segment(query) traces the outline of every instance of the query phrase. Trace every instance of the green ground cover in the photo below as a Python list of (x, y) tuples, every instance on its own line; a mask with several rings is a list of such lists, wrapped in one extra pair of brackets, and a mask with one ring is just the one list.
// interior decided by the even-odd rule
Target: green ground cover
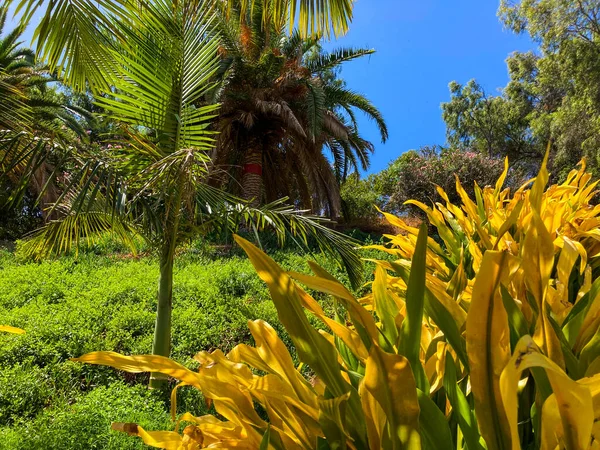
[[(148, 429), (167, 429), (170, 423), (168, 396), (147, 389), (148, 374), (134, 376), (103, 367), (73, 363), (69, 359), (95, 350), (110, 350), (128, 354), (150, 353), (152, 341), (159, 264), (153, 256), (132, 258), (105, 246), (78, 256), (37, 263), (22, 261), (10, 251), (0, 251), (0, 322), (26, 329), (26, 335), (0, 335), (0, 449), (123, 449), (144, 448), (139, 440), (110, 430), (111, 421), (136, 422)], [(216, 251), (191, 247), (176, 258), (173, 319), (173, 358), (189, 366), (193, 366), (192, 356), (199, 350), (230, 349), (238, 343), (250, 341), (247, 320), (266, 319), (286, 338), (266, 289), (245, 257), (234, 250), (220, 254)], [(200, 415), (207, 411), (204, 401), (195, 390), (180, 389), (178, 409)], [(289, 250), (275, 253), (277, 261), (290, 270), (307, 271), (306, 256)], [(341, 279), (345, 277), (340, 269), (317, 256), (317, 260)]]

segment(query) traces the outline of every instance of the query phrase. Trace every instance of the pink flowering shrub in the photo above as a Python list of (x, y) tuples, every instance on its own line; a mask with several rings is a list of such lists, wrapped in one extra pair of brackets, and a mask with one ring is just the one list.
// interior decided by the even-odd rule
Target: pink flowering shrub
[(503, 160), (498, 158), (490, 157), (478, 152), (453, 149), (440, 149), (429, 147), (425, 147), (418, 151), (410, 151), (404, 154), (387, 169), (389, 173), (387, 182), (388, 198), (386, 209), (395, 212), (418, 212), (403, 205), (406, 200), (415, 199), (429, 205), (442, 199), (436, 191), (436, 185), (442, 187), (447, 193), (453, 203), (460, 204), (459, 198), (455, 188), (455, 175), (459, 178), (463, 186), (470, 196), (474, 199), (474, 185), (475, 181), (482, 188), (488, 185), (493, 185), (503, 169)]

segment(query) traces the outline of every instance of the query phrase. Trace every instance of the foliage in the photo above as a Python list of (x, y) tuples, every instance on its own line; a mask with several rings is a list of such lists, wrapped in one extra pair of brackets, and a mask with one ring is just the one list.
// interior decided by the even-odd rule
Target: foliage
[(116, 416), (125, 421), (138, 421), (149, 427), (162, 427), (168, 425), (168, 414), (164, 409), (161, 399), (154, 393), (141, 386), (133, 387), (120, 382), (105, 387), (99, 387), (80, 398), (74, 405), (58, 404), (40, 414), (32, 420), (28, 418), (19, 422), (11, 428), (0, 428), (0, 450), (22, 450), (56, 448), (67, 450), (83, 450), (94, 449), (111, 450), (140, 449), (145, 447), (140, 443), (133, 441), (125, 435), (118, 435), (110, 430), (111, 420)]
[(364, 225), (370, 223), (375, 222), (379, 216), (375, 206), (382, 207), (382, 194), (376, 190), (374, 181), (375, 177), (370, 176), (362, 180), (356, 172), (352, 174), (342, 183), (340, 193), (342, 201), (342, 210), (345, 223), (357, 225)]
[(552, 143), (550, 162), (556, 180), (563, 180), (583, 156), (587, 158), (589, 170), (597, 177), (600, 165), (599, 142), (600, 106), (600, 69), (599, 62), (600, 4), (595, 1), (545, 0), (502, 0), (498, 13), (504, 25), (515, 33), (527, 33), (539, 46), (539, 52), (516, 52), (509, 56), (507, 63), (510, 80), (499, 95), (490, 96), (473, 80), (463, 86), (455, 82), (450, 84), (451, 100), (443, 105), (443, 116), (446, 123), (449, 144), (483, 150), (491, 155), (508, 156), (532, 174), (542, 157), (548, 144)]
[(14, 241), (35, 230), (43, 224), (43, 218), (41, 212), (36, 204), (36, 199), (29, 193), (25, 194), (18, 208), (13, 208), (6, 205), (6, 200), (10, 195), (14, 187), (10, 182), (2, 183), (0, 180), (0, 205), (5, 205), (0, 207), (0, 241)]
[(16, 365), (9, 368), (3, 368), (0, 372), (0, 427), (10, 424), (15, 420), (22, 419), (29, 420), (41, 410), (45, 407), (51, 396), (51, 387), (49, 382), (47, 373), (38, 367), (25, 365)]
[[(350, 240), (327, 227), (316, 218), (305, 216), (278, 200), (255, 209), (207, 183), (214, 131), (208, 129), (219, 105), (204, 102), (218, 68), (219, 37), (215, 32), (215, 7), (227, 6), (225, 2), (187, 0), (182, 2), (111, 2), (49, 3), (35, 34), (39, 41), (38, 51), (63, 78), (69, 87), (80, 92), (89, 86), (104, 114), (120, 124), (119, 137), (111, 136), (117, 145), (96, 151), (87, 148), (68, 157), (72, 167), (65, 176), (64, 186), (49, 212), (57, 215), (27, 241), (28, 252), (38, 257), (63, 253), (77, 248), (82, 240), (93, 240), (110, 230), (135, 251), (135, 238), (142, 236), (159, 255), (160, 270), (153, 353), (168, 356), (171, 350), (174, 260), (176, 251), (186, 240), (215, 228), (235, 229), (242, 224), (256, 231), (270, 227), (282, 242), (289, 233), (305, 243), (309, 234), (314, 235), (324, 251), (337, 252), (356, 285), (361, 277), (362, 266)], [(31, 139), (24, 143), (19, 129), (11, 129), (12, 138), (0, 146), (0, 160), (8, 162), (2, 172), (17, 179), (21, 188), (36, 176), (36, 171), (28, 169), (46, 163), (48, 149), (54, 149), (55, 141)], [(350, 13), (343, 0), (331, 0), (310, 11), (321, 15), (320, 29), (325, 30), (332, 20), (342, 20)], [(26, 24), (40, 3), (24, 0), (17, 6)], [(166, 384), (158, 375), (151, 380), (154, 387)]]
[(447, 136), (448, 144), (453, 148), (461, 148), (480, 152), (490, 157), (507, 156), (512, 160), (521, 160), (540, 156), (528, 130), (529, 125), (528, 116), (531, 112), (533, 106), (526, 102), (517, 102), (503, 96), (488, 96), (483, 89), (474, 79), (463, 86), (455, 82), (450, 83), (451, 101), (442, 104), (442, 116), (447, 128)]
[[(329, 0), (313, 4), (310, 0), (303, 0), (290, 2), (286, 0), (275, 0), (270, 3), (275, 14), (271, 15), (268, 10), (262, 10), (262, 20), (265, 27), (272, 23), (277, 26), (284, 26), (287, 22), (291, 31), (296, 24), (303, 35), (325, 34), (329, 35), (332, 31), (337, 36), (346, 33), (352, 17), (353, 6), (351, 0)], [(257, 0), (229, 0), (227, 4), (240, 4), (243, 10), (249, 9), (249, 6), (256, 7)]]
[(386, 211), (402, 212), (408, 210), (413, 213), (420, 213), (418, 209), (404, 204), (409, 200), (416, 200), (427, 204), (441, 200), (436, 187), (441, 187), (448, 195), (451, 202), (456, 203), (460, 202), (460, 196), (455, 187), (456, 176), (460, 179), (468, 193), (472, 198), (476, 185), (483, 187), (492, 185), (503, 170), (502, 160), (476, 151), (467, 151), (455, 149), (441, 149), (426, 147), (416, 151), (406, 152), (395, 161), (382, 173), (377, 176), (381, 184), (387, 188), (388, 198), (385, 204)]
[(243, 15), (241, 8), (232, 8), (232, 13), (244, 19), (220, 18), (219, 23), (221, 65), (216, 77), (218, 83), (210, 100), (222, 103), (215, 125), (219, 133), (213, 158), (213, 183), (224, 186), (230, 192), (260, 204), (288, 196), (293, 204), (316, 213), (323, 211), (330, 217), (337, 218), (340, 212), (339, 183), (352, 171), (368, 168), (373, 145), (361, 136), (356, 117), (357, 113), (363, 113), (377, 124), (383, 142), (387, 139), (388, 131), (382, 115), (367, 98), (349, 89), (339, 75), (343, 63), (372, 54), (375, 50), (356, 48), (338, 48), (326, 53), (319, 38), (302, 38), (297, 30), (288, 37), (285, 17), (280, 18), (281, 26), (265, 28), (260, 19), (263, 10), (276, 14), (269, 1), (256, 1), (255, 11)]
[[(45, 450), (44, 440), (55, 443), (63, 439), (65, 443), (54, 447), (67, 450), (87, 448), (88, 442), (97, 441), (98, 448), (140, 448), (143, 444), (110, 431), (110, 420), (139, 422), (151, 429), (165, 428), (168, 415), (168, 397), (153, 393), (147, 410), (139, 407), (148, 377), (113, 372), (110, 368), (86, 366), (70, 362), (69, 358), (99, 349), (115, 351), (131, 354), (147, 352), (151, 345), (156, 305), (156, 279), (158, 272), (155, 256), (134, 257), (126, 253), (114, 253), (116, 248), (106, 240), (102, 247), (94, 247), (78, 256), (38, 262), (22, 261), (7, 252), (0, 253), (0, 316), (2, 323), (18, 326), (27, 330), (25, 335), (4, 334), (5, 327), (0, 326), (0, 449), (22, 449)], [(199, 349), (231, 348), (252, 339), (246, 325), (248, 320), (263, 319), (272, 324), (288, 347), (291, 341), (278, 321), (275, 308), (269, 300), (267, 290), (246, 258), (241, 258), (238, 251), (225, 255), (213, 255), (217, 251), (198, 252), (195, 244), (180, 251), (174, 271), (176, 301), (173, 311), (173, 358), (184, 364), (190, 364), (192, 355)], [(209, 411), (201, 395), (195, 389), (179, 389), (178, 411), (202, 415)], [(289, 270), (307, 272), (305, 255), (287, 250), (274, 253), (277, 261)], [(348, 285), (347, 274), (322, 256), (316, 255), (317, 260)], [(332, 312), (332, 303), (323, 296), (319, 296), (326, 310)], [(315, 326), (320, 325), (316, 319), (310, 319)], [(136, 416), (138, 410), (149, 412)]]
[(563, 179), (582, 156), (586, 156), (594, 175), (598, 174), (599, 161), (598, 148), (598, 128), (600, 107), (598, 85), (600, 78), (600, 67), (598, 63), (600, 20), (600, 6), (597, 1), (573, 2), (561, 0), (531, 1), (514, 3), (502, 2), (499, 13), (506, 26), (518, 33), (527, 33), (541, 46), (541, 55), (517, 54), (510, 59), (511, 80), (506, 90), (516, 102), (529, 103), (534, 107), (530, 117), (531, 134), (538, 140), (553, 138), (555, 144), (555, 166)]
[[(70, 103), (68, 96), (55, 86), (57, 81), (47, 68), (35, 61), (34, 52), (22, 46), (21, 36), (25, 29), (23, 23), (9, 31), (4, 29), (8, 13), (8, 5), (0, 6), (0, 82), (3, 106), (0, 111), (0, 239), (17, 239), (39, 227), (42, 218), (47, 219), (46, 208), (58, 198), (58, 174), (65, 170), (64, 157), (66, 147), (77, 147), (88, 140), (84, 127), (92, 122), (90, 114), (85, 109)], [(22, 157), (17, 159), (14, 154), (25, 155), (34, 149), (46, 155), (44, 159)]]
[[(596, 233), (600, 209), (589, 204), (597, 184), (584, 169), (571, 172), (564, 184), (547, 187), (546, 159), (531, 189), (501, 189), (508, 175), (507, 165), (494, 186), (475, 189), (475, 201), (455, 182), (462, 204), (452, 204), (443, 190), (438, 190), (444, 201), (431, 208), (414, 200), (437, 229), (443, 245), (428, 237), (425, 224), (416, 230), (391, 214), (386, 218), (406, 233), (392, 238), (389, 246), (373, 246), (392, 255), (395, 261), (378, 261), (371, 293), (359, 301), (320, 266), (311, 264), (315, 276), (283, 271), (272, 259), (245, 240), (238, 238), (261, 278), (266, 282), (281, 320), (302, 360), (315, 373), (312, 383), (298, 370), (276, 332), (264, 321), (248, 321), (256, 346), (240, 344), (227, 354), (220, 351), (197, 353), (198, 372), (159, 356), (126, 356), (111, 352), (93, 352), (76, 360), (111, 366), (131, 372), (161, 371), (201, 390), (212, 401), (220, 417), (183, 415), (180, 419), (189, 423), (179, 435), (179, 424), (174, 431), (148, 431), (135, 424), (116, 424), (114, 428), (138, 435), (145, 443), (162, 448), (218, 448), (235, 445), (245, 448), (485, 448), (490, 449), (525, 448), (595, 448), (599, 413), (596, 407), (600, 383), (600, 353), (597, 346), (599, 291), (597, 274), (599, 244)], [(329, 317), (300, 284), (331, 295), (337, 303), (336, 315)], [(306, 310), (327, 324), (328, 330), (319, 332), (307, 320)], [(254, 409), (258, 402), (270, 417), (267, 423)]]

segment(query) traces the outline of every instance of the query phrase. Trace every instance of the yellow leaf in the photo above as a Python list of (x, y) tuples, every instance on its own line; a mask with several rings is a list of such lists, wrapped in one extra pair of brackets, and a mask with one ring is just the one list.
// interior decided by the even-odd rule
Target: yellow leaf
[[(300, 373), (296, 370), (292, 358), (285, 345), (277, 335), (276, 331), (267, 323), (260, 320), (247, 322), (255, 342), (255, 348), (256, 356), (264, 363), (256, 367), (269, 373), (276, 374), (288, 383), (295, 393), (298, 399), (307, 404), (313, 407), (317, 407), (317, 399), (309, 384)], [(238, 353), (234, 349), (230, 354), (233, 360), (237, 360)]]
[(168, 450), (177, 450), (181, 449), (182, 437), (179, 433), (175, 432), (159, 431), (147, 431), (138, 425), (138, 436), (141, 437), (144, 443), (150, 446)]
[(455, 174), (456, 181), (455, 188), (461, 199), (463, 203), (463, 207), (472, 221), (479, 222), (480, 220), (476, 205), (475, 204), (464, 189), (458, 177)]
[(557, 444), (556, 437), (563, 434), (567, 450), (585, 450), (589, 445), (594, 417), (592, 398), (589, 387), (572, 380), (558, 365), (539, 352), (538, 348), (530, 336), (524, 336), (518, 342), (512, 357), (502, 372), (500, 383), (503, 403), (507, 413), (511, 430), (513, 450), (519, 450), (517, 400), (517, 386), (523, 371), (535, 367), (540, 367), (545, 369), (554, 393), (546, 400), (542, 408), (542, 449), (554, 449)]
[[(272, 298), (278, 312), (278, 317), (288, 332), (302, 361), (310, 366), (317, 376), (326, 384), (329, 391), (335, 396), (341, 396), (350, 391), (351, 395), (348, 404), (348, 421), (352, 436), (358, 445), (366, 442), (367, 434), (364, 415), (360, 405), (360, 399), (357, 392), (342, 375), (338, 361), (337, 349), (310, 324), (303, 309), (297, 286), (287, 273), (282, 270), (271, 258), (247, 241), (235, 235), (236, 241), (246, 252), (261, 279), (266, 282)], [(330, 286), (336, 293), (340, 293), (348, 300), (345, 304), (355, 306), (357, 310), (361, 310), (368, 315), (367, 311), (356, 302), (349, 292), (345, 293), (334, 283), (328, 280), (320, 279), (318, 284)]]
[(264, 406), (268, 414), (271, 426), (281, 430), (302, 448), (310, 448), (313, 436), (322, 436), (321, 429), (318, 422), (318, 409), (305, 404), (293, 397), (294, 394), (289, 385), (275, 375), (269, 374), (263, 377), (257, 377), (249, 388), (249, 392)]
[(319, 397), (319, 421), (329, 445), (330, 448), (336, 448), (343, 449), (347, 448), (346, 441), (350, 437), (346, 430), (345, 411), (349, 397), (349, 393), (345, 395), (330, 399), (326, 399), (323, 397)]
[(559, 340), (548, 319), (548, 303), (546, 298), (554, 263), (554, 247), (553, 240), (538, 213), (534, 211), (530, 225), (525, 237), (522, 249), (522, 255), (525, 284), (535, 299), (539, 313), (537, 319), (534, 337), (536, 343), (551, 359), (564, 368), (564, 359)]
[(342, 340), (359, 360), (364, 361), (368, 358), (368, 352), (358, 333), (344, 325), (328, 317), (317, 302), (308, 294), (298, 286), (297, 290), (304, 307), (309, 311), (318, 317), (330, 328), (332, 332)]
[(509, 161), (507, 156), (504, 160), (504, 168), (502, 173), (498, 179), (495, 185), (494, 196), (498, 196), (501, 191), (509, 171)]
[(502, 252), (488, 251), (484, 254), (481, 267), (475, 281), (471, 303), (467, 318), (466, 331), (467, 351), (469, 360), (472, 390), (475, 402), (475, 412), (481, 431), (489, 450), (504, 450), (510, 447), (510, 430), (504, 409), (502, 405), (499, 382), (502, 370), (506, 365), (510, 357), (508, 318), (500, 296), (499, 289), (503, 271), (505, 267), (506, 254)]
[(2, 331), (15, 334), (25, 334), (25, 330), (23, 330), (19, 328), (14, 327), (5, 325), (0, 325), (0, 331)]
[(536, 177), (529, 195), (529, 199), (532, 209), (539, 214), (541, 210), (543, 194), (549, 179), (549, 176), (547, 168), (547, 163), (549, 155), (550, 149), (550, 143), (548, 146), (538, 174)]
[(154, 355), (146, 355), (126, 356), (114, 352), (102, 351), (89, 353), (77, 358), (71, 360), (91, 364), (108, 366), (131, 373), (154, 372), (159, 372), (184, 382), (190, 385), (200, 388), (200, 375), (190, 370), (178, 363), (162, 356)]
[(587, 262), (586, 252), (579, 242), (572, 240), (565, 236), (563, 236), (557, 240), (557, 244), (562, 247), (557, 267), (558, 279), (563, 285), (568, 286), (570, 276), (575, 263), (579, 257), (581, 257), (581, 261), (579, 270), (581, 275), (583, 273)]
[(317, 277), (294, 272), (291, 272), (289, 275), (306, 286), (312, 289), (329, 294), (339, 299), (343, 304), (353, 319), (358, 321), (365, 329), (373, 342), (377, 342), (379, 335), (379, 331), (374, 320), (373, 316), (360, 305), (348, 290), (339, 283), (321, 277)]
[(391, 354), (382, 351), (379, 347), (374, 345), (371, 350), (367, 361), (363, 383), (366, 390), (372, 395), (383, 411), (387, 425), (383, 430), (384, 435), (380, 437), (382, 448), (397, 449), (421, 449), (421, 442), (419, 432), (419, 406), (415, 380), (408, 360), (401, 355)]

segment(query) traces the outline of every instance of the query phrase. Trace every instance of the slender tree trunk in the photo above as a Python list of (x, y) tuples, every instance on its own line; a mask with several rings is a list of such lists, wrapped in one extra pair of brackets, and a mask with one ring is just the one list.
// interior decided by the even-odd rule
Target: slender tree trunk
[[(157, 300), (157, 308), (154, 337), (152, 353), (159, 356), (169, 357), (171, 348), (171, 328), (172, 306), (173, 273), (174, 257), (173, 246), (167, 241), (161, 251), (160, 260), (160, 273)], [(162, 388), (166, 385), (167, 379), (165, 375), (158, 373), (151, 373), (150, 387), (156, 389)]]
[(49, 182), (49, 178), (53, 171), (51, 167), (46, 163), (43, 163), (36, 171), (33, 176), (33, 189), (38, 196), (41, 192), (41, 197), (39, 203), (39, 207), (42, 213), (42, 217), (45, 223), (57, 218), (57, 211), (53, 211), (51, 215), (47, 209), (56, 202), (59, 196), (56, 186), (53, 182)]
[(242, 184), (242, 195), (245, 200), (249, 201), (251, 205), (256, 207), (261, 205), (262, 197), (262, 160), (263, 156), (262, 151), (262, 147), (258, 146), (250, 149), (245, 159), (243, 171)]

